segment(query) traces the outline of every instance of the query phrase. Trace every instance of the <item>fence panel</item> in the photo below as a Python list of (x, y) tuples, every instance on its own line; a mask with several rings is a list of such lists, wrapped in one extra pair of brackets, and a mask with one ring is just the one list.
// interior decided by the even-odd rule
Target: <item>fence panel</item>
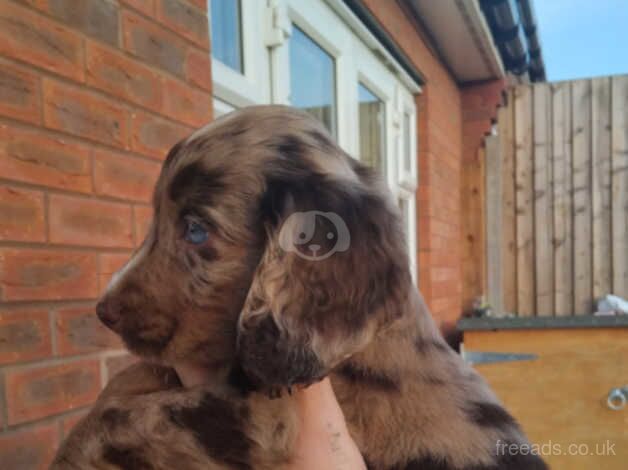
[(592, 172), (592, 200), (593, 222), (592, 226), (593, 236), (593, 297), (597, 298), (610, 292), (612, 284), (612, 265), (610, 256), (612, 227), (611, 222), (611, 80), (607, 77), (597, 78), (592, 81), (592, 143), (593, 147), (591, 168)]
[(612, 234), (613, 288), (616, 293), (624, 298), (628, 298), (628, 76), (622, 76), (612, 78), (612, 212)]
[(488, 298), (496, 311), (515, 313), (520, 316), (556, 316), (590, 314), (595, 310), (595, 300), (609, 292), (628, 298), (628, 75), (567, 82), (519, 85), (508, 92), (506, 104), (498, 113), (497, 136), (488, 137), (486, 144), (486, 210)]
[(532, 135), (532, 88), (528, 86), (522, 86), (515, 89), (514, 103), (515, 108), (515, 181), (516, 219), (517, 247), (517, 300), (518, 314), (522, 316), (529, 316), (534, 314), (535, 307), (534, 278), (534, 209), (532, 201), (533, 197), (533, 162), (531, 158), (533, 154)]
[[(553, 224), (549, 223), (552, 219), (552, 202), (551, 179), (552, 170), (551, 161), (551, 134), (550, 130), (551, 118), (551, 103), (550, 86), (534, 86), (534, 110), (533, 117), (534, 139), (534, 152), (533, 156), (534, 168), (534, 215), (537, 221), (534, 225), (535, 247), (535, 276), (536, 310), (538, 315), (547, 316), (552, 314), (554, 306), (553, 274), (554, 270), (552, 242), (553, 236)], [(544, 220), (548, 223), (537, 223)]]

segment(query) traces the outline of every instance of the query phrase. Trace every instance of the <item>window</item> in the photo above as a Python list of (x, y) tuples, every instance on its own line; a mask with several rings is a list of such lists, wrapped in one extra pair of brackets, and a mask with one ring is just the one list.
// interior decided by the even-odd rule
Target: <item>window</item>
[(293, 106), (302, 109), (311, 114), (322, 122), (333, 135), (337, 135), (336, 122), (335, 69), (334, 59), (328, 53), (296, 26), (294, 25), (289, 43), (290, 63), (290, 101)]
[(417, 162), (417, 142), (416, 115), (414, 98), (404, 90), (400, 90), (397, 96), (397, 112), (399, 116), (399, 148), (397, 149), (398, 155), (398, 184), (405, 189), (414, 193), (418, 185)]
[(407, 199), (399, 198), (398, 203), (401, 214), (404, 233), (407, 239), (409, 231), (409, 223), (410, 219), (409, 210), (409, 203)]
[(376, 169), (382, 174), (400, 208), (413, 272), (416, 277), (416, 201), (417, 179), (416, 109), (413, 94), (421, 91), (407, 73), (386, 50), (342, 0), (209, 0), (212, 44), (212, 67), (215, 116), (224, 115), (240, 107), (270, 103), (291, 105), (304, 110), (320, 120), (347, 153)]
[(239, 0), (212, 0), (211, 5), (211, 29), (212, 53), (215, 58), (232, 69), (239, 72), (243, 72), (242, 52), (240, 2)]
[(358, 88), (359, 150), (360, 159), (368, 165), (386, 174), (385, 149), (385, 135), (386, 131), (385, 122), (385, 107), (384, 102), (373, 93), (363, 84), (359, 83)]
[(398, 204), (400, 210), (403, 228), (407, 244), (412, 272), (416, 279), (417, 274), (416, 270), (417, 246), (416, 215), (416, 201), (414, 192), (407, 191), (403, 189), (399, 191)]
[(214, 94), (214, 110), (216, 117), (238, 107), (271, 103), (269, 50), (264, 37), (265, 24), (264, 19), (267, 12), (266, 2), (259, 0), (209, 0), (209, 22), (211, 38), (213, 90)]
[(403, 146), (403, 155), (402, 159), (403, 163), (403, 168), (404, 172), (411, 173), (411, 163), (414, 156), (412, 153), (411, 136), (411, 117), (409, 113), (405, 112), (403, 114), (403, 130), (402, 134)]

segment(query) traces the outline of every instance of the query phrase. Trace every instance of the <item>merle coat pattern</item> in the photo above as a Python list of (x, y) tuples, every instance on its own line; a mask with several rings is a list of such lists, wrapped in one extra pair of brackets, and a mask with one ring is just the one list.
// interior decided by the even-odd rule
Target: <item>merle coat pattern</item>
[[(268, 106), (243, 109), (215, 121), (176, 145), (167, 156), (154, 192), (154, 220), (145, 241), (124, 268), (115, 275), (96, 310), (104, 323), (120, 335), (129, 349), (146, 360), (114, 377), (88, 416), (76, 427), (59, 451), (52, 469), (277, 469), (289, 463), (298, 427), (293, 398), (285, 391), (295, 384), (308, 384), (329, 374), (350, 431), (372, 470), (539, 470), (547, 468), (538, 457), (497, 455), (497, 442), (526, 444), (526, 437), (483, 380), (443, 341), (410, 275), (403, 231), (394, 201), (376, 174), (344, 153), (312, 117), (287, 107)], [(293, 213), (317, 210), (339, 214), (351, 234), (350, 248), (314, 262), (281, 247), (278, 238), (282, 222)], [(183, 389), (170, 366), (183, 361), (203, 366), (209, 373), (206, 386)]]

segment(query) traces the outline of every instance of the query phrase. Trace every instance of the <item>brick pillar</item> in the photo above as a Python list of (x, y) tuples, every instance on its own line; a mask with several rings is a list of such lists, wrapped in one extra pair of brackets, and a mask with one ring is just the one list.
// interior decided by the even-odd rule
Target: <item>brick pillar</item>
[(3, 0), (0, 7), (0, 129), (0, 467), (14, 470), (46, 468), (58, 444), (96, 397), (110, 376), (130, 361), (117, 337), (101, 326), (94, 313), (94, 302), (111, 277), (143, 239), (151, 217), (151, 193), (163, 159), (172, 144), (212, 118), (212, 89), (206, 0), (42, 0), (34, 2)]

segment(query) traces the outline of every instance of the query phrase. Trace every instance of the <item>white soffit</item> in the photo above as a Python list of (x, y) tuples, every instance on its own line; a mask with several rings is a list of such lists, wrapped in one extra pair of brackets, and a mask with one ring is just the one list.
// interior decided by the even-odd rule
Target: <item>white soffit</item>
[(480, 8), (479, 0), (408, 0), (420, 23), (424, 25), (435, 42), (436, 47), (459, 83), (472, 82), (500, 78), (505, 75), (503, 65), (497, 49), (493, 42), (489, 27)]

